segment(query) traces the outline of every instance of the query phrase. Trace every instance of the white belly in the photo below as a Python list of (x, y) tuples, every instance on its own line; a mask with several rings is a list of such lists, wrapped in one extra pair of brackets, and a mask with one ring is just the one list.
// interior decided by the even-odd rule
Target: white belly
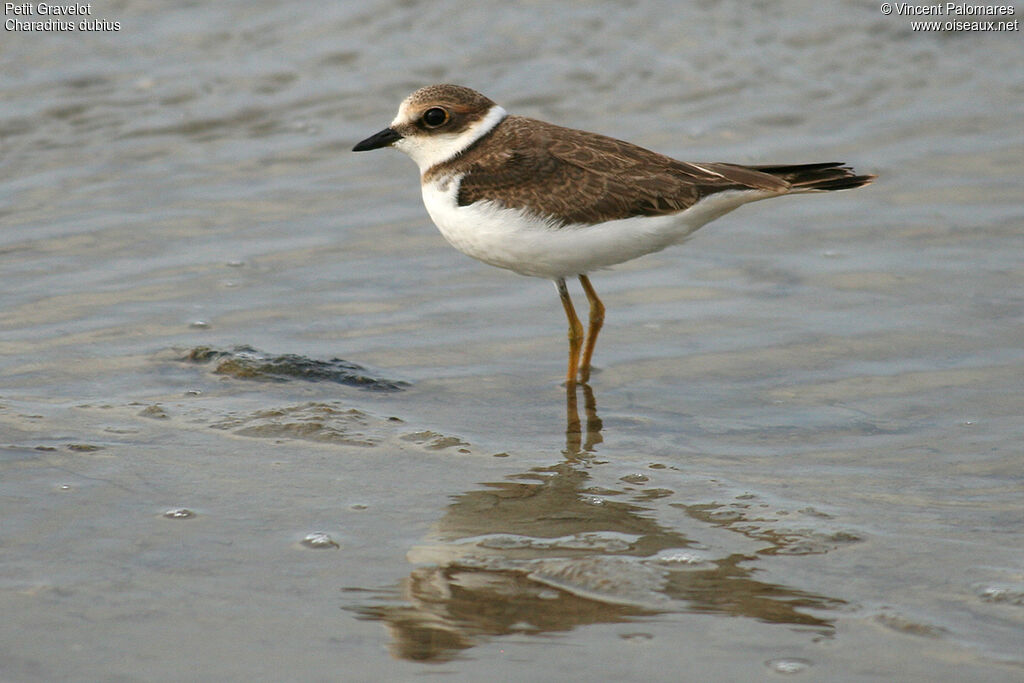
[(752, 190), (720, 192), (679, 213), (667, 216), (628, 218), (599, 224), (557, 227), (517, 210), (503, 208), (487, 201), (459, 207), (457, 203), (458, 180), (443, 179), (422, 186), (424, 204), (433, 221), (447, 241), (458, 250), (480, 261), (525, 275), (553, 279), (581, 274), (627, 261), (680, 242), (707, 222), (747, 202), (776, 195)]

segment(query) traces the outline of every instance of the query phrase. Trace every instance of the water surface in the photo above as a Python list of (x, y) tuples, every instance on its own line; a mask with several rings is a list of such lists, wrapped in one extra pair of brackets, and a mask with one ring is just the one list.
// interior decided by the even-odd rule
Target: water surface
[[(870, 3), (535, 3), (369, 2), (292, 7), (270, 2), (93, 3), (95, 18), (120, 22), (119, 32), (5, 34), (0, 49), (0, 515), (0, 677), (11, 680), (408, 680), (422, 676), (581, 680), (756, 680), (781, 676), (834, 681), (1020, 680), (1023, 615), (1021, 442), (1024, 438), (1024, 202), (1024, 82), (1020, 33), (913, 32), (906, 17), (884, 16)], [(858, 192), (780, 199), (743, 208), (700, 231), (688, 244), (592, 276), (609, 310), (591, 386), (568, 398), (562, 386), (565, 324), (553, 286), (477, 264), (446, 246), (421, 207), (414, 165), (397, 153), (349, 154), (352, 144), (388, 124), (400, 99), (417, 86), (447, 81), (479, 88), (511, 111), (626, 138), (680, 158), (755, 163), (843, 160), (880, 179)]]

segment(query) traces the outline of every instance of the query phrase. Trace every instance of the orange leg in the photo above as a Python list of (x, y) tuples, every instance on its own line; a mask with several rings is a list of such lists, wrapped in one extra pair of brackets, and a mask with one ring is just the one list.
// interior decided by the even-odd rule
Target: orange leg
[(583, 340), (583, 327), (576, 313), (567, 289), (564, 278), (557, 278), (556, 284), (569, 325), (568, 333), (569, 347), (569, 360), (566, 381), (568, 387), (576, 384), (579, 366), (580, 350)]
[(578, 277), (590, 304), (589, 325), (586, 341), (579, 370), (580, 380), (584, 383), (589, 381), (591, 361), (598, 334), (602, 327), (604, 320), (605, 308), (586, 275), (579, 275)]

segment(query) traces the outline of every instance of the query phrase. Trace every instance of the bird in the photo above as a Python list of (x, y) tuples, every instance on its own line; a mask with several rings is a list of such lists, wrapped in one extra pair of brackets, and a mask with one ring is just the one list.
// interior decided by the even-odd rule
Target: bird
[[(407, 154), (419, 167), (424, 207), (444, 238), (460, 252), (493, 266), (554, 281), (568, 322), (569, 355), (565, 386), (589, 382), (594, 348), (605, 318), (605, 307), (590, 281), (590, 273), (679, 244), (705, 224), (748, 202), (790, 194), (846, 190), (868, 185), (876, 176), (859, 174), (842, 162), (760, 165), (684, 162), (612, 137), (511, 114), (480, 92), (460, 85), (440, 84), (420, 88), (404, 99), (389, 126), (353, 146), (355, 152), (391, 147)], [(588, 329), (585, 335), (565, 281), (576, 276), (589, 303)]]

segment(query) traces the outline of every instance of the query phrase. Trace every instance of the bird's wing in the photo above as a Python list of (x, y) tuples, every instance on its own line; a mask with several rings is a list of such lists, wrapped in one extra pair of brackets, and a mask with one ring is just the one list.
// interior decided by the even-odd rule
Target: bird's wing
[(707, 195), (726, 190), (761, 190), (769, 194), (786, 192), (790, 186), (785, 181), (750, 168), (727, 164), (697, 164), (682, 162), (626, 142), (604, 136), (519, 117), (508, 117), (487, 136), (491, 144), (472, 148), (463, 155), (460, 165), (468, 163), (469, 170), (462, 179), (458, 196), (460, 206), (501, 197), (500, 203), (507, 208), (527, 209), (541, 216), (551, 216), (553, 223), (563, 225), (593, 224), (628, 217), (668, 215), (685, 210)]

